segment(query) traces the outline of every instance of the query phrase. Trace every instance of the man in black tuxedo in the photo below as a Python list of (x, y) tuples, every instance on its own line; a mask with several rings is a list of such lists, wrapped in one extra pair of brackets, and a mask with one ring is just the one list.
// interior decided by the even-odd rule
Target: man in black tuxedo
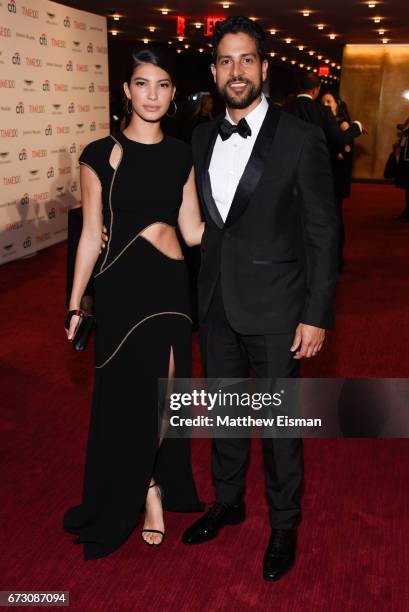
[(323, 105), (317, 102), (321, 87), (321, 82), (318, 76), (313, 72), (301, 72), (298, 77), (298, 92), (296, 98), (283, 106), (283, 110), (296, 116), (303, 120), (322, 128), (326, 137), (327, 143), (330, 153), (332, 159), (336, 159), (338, 154), (343, 151), (346, 145), (350, 145), (356, 137), (360, 136), (363, 132), (362, 124), (358, 121), (354, 121), (348, 129), (344, 130), (341, 129), (329, 107)]
[[(201, 249), (202, 260), (199, 278), (199, 309), (202, 357), (206, 377), (246, 378), (250, 367), (255, 378), (297, 377), (301, 358), (316, 356), (324, 343), (325, 329), (334, 326), (333, 295), (337, 273), (337, 222), (329, 156), (323, 131), (269, 105), (261, 91), (268, 69), (265, 46), (265, 34), (259, 25), (244, 17), (233, 17), (217, 25), (213, 43), (214, 59), (212, 70), (217, 87), (227, 106), (226, 114), (198, 127), (194, 133), (192, 142), (197, 183), (206, 223)], [(272, 530), (264, 558), (263, 575), (266, 580), (277, 580), (291, 568), (295, 559), (296, 527), (300, 518), (300, 490), (303, 474), (302, 441), (298, 439), (262, 439), (266, 485)], [(249, 449), (249, 439), (213, 439), (212, 469), (216, 500), (212, 508), (183, 534), (184, 544), (198, 544), (214, 538), (224, 525), (240, 523), (245, 518), (244, 497), (246, 461)]]

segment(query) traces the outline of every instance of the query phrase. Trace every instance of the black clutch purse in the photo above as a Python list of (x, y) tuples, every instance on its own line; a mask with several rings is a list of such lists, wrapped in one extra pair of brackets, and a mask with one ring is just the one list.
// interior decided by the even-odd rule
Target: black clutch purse
[(68, 313), (65, 323), (65, 328), (68, 330), (71, 318), (74, 314), (79, 315), (81, 319), (73, 339), (72, 344), (75, 351), (83, 351), (86, 347), (89, 341), (92, 332), (96, 325), (96, 318), (93, 314), (79, 310), (73, 310)]
[(79, 351), (83, 351), (86, 347), (88, 343), (93, 330), (94, 330), (96, 323), (96, 319), (94, 315), (90, 314), (84, 314), (78, 327), (72, 342), (74, 350)]

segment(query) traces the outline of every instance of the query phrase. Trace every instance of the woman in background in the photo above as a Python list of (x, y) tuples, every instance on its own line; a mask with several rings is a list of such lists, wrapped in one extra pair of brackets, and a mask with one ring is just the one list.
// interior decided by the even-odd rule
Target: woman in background
[[(131, 120), (125, 130), (87, 144), (80, 157), (83, 216), (83, 228), (77, 252), (73, 284), (66, 326), (68, 339), (72, 340), (82, 316), (80, 302), (90, 276), (94, 275), (95, 312), (97, 323), (95, 351), (95, 379), (85, 469), (82, 502), (64, 513), (64, 529), (79, 536), (74, 542), (84, 544), (84, 559), (95, 559), (112, 553), (130, 536), (142, 511), (146, 509), (142, 537), (149, 546), (158, 546), (164, 539), (163, 499), (165, 509), (184, 512), (201, 510), (192, 476), (189, 440), (159, 439), (157, 379), (188, 378), (191, 374), (191, 321), (187, 269), (176, 234), (176, 224), (188, 246), (201, 243), (204, 226), (200, 216), (190, 146), (163, 133), (160, 120), (168, 111), (173, 117), (175, 88), (169, 53), (145, 47), (133, 52), (130, 58), (124, 88)], [(100, 253), (101, 236), (103, 224), (110, 230), (106, 248)]]
[[(337, 158), (333, 160), (334, 190), (339, 214), (339, 271), (342, 271), (344, 264), (344, 257), (343, 253), (345, 238), (345, 228), (343, 216), (343, 200), (349, 197), (351, 191), (352, 161), (353, 151), (351, 145), (347, 145), (342, 152), (338, 154)], [(322, 104), (329, 107), (335, 117), (340, 128), (344, 131), (348, 129), (351, 125), (351, 121), (346, 104), (335, 90), (330, 90), (323, 95), (321, 99)]]

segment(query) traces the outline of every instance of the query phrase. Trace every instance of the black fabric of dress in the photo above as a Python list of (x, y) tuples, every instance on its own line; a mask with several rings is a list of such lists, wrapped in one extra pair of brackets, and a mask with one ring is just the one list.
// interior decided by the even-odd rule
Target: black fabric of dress
[[(189, 440), (166, 439), (158, 445), (158, 398), (157, 379), (168, 377), (171, 350), (173, 349), (176, 377), (191, 377), (191, 320), (186, 260), (169, 257), (140, 234), (144, 229), (158, 222), (176, 227), (183, 189), (192, 166), (191, 150), (186, 144), (166, 135), (160, 143), (147, 145), (133, 141), (121, 132), (88, 144), (80, 156), (80, 163), (87, 165), (98, 177), (102, 186), (103, 212), (104, 222), (109, 231), (109, 242), (97, 261), (94, 273), (95, 311), (97, 322), (95, 349), (95, 379), (87, 448), (82, 500), (81, 504), (69, 509), (64, 516), (64, 530), (79, 535), (73, 542), (84, 545), (84, 559), (93, 559), (107, 555), (117, 549), (132, 533), (143, 509), (150, 480), (152, 475), (164, 490), (163, 509), (174, 511), (198, 511), (203, 508), (197, 496), (191, 469)], [(116, 144), (120, 147), (121, 157), (115, 169), (110, 165), (110, 155)]]

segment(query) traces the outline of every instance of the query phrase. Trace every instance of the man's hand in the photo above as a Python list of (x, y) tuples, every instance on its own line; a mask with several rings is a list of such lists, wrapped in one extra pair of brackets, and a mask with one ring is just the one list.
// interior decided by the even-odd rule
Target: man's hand
[(103, 226), (101, 236), (101, 245), (100, 254), (107, 244), (104, 244), (108, 241), (108, 237), (107, 230), (105, 226)]
[(297, 326), (293, 343), (290, 350), (293, 352), (296, 351), (293, 359), (309, 358), (313, 356), (316, 356), (321, 349), (325, 338), (325, 329), (301, 323)]

